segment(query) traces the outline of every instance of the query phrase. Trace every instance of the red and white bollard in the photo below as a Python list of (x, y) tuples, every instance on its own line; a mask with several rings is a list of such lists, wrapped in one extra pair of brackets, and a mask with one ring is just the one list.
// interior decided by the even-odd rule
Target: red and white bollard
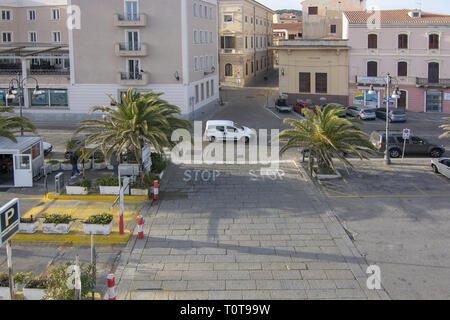
[(115, 278), (114, 274), (108, 274), (107, 277), (107, 281), (109, 296), (109, 300), (116, 300), (115, 289)]
[(138, 239), (142, 239), (144, 238), (144, 234), (143, 229), (144, 219), (141, 215), (137, 217), (137, 221), (138, 235)]
[(157, 180), (155, 180), (154, 183), (154, 200), (158, 200), (159, 192), (159, 185)]

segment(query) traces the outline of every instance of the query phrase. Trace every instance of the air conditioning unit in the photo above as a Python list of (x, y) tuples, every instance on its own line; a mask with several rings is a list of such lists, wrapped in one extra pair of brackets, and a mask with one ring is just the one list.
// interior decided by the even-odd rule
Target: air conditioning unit
[(419, 10), (415, 10), (408, 13), (408, 15), (412, 18), (421, 18), (421, 11)]

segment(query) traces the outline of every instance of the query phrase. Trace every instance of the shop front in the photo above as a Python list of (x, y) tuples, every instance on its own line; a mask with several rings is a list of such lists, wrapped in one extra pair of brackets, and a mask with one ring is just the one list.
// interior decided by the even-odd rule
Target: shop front
[(17, 143), (2, 137), (0, 140), (0, 188), (11, 187), (33, 187), (33, 178), (39, 174), (41, 168), (44, 164), (44, 157), (43, 142), (41, 137), (16, 137)]

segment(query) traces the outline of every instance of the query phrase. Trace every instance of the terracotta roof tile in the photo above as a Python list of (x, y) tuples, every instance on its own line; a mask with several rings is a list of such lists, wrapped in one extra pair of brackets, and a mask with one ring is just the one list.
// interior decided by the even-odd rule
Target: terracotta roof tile
[[(398, 10), (381, 10), (380, 13), (381, 19), (381, 23), (388, 24), (400, 23), (401, 24), (425, 24), (446, 23), (450, 23), (450, 15), (439, 14), (421, 11), (421, 18), (413, 18), (408, 15), (409, 12), (414, 11), (413, 9), (400, 9)], [(348, 19), (350, 24), (356, 24), (365, 23), (369, 21), (369, 19), (373, 19), (374, 13), (366, 11), (346, 11), (344, 13)]]
[(291, 30), (295, 30), (302, 29), (302, 23), (282, 23), (278, 24), (273, 24), (273, 29), (280, 29)]

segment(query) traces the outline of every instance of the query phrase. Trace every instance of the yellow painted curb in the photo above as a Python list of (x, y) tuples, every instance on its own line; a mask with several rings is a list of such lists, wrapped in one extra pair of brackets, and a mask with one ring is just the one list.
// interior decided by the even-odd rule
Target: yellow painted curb
[[(57, 195), (54, 193), (49, 193), (45, 196), (47, 200), (69, 200), (92, 201), (113, 201), (117, 199), (117, 196), (113, 195), (102, 195), (98, 194), (88, 195), (82, 196), (84, 195)], [(145, 201), (149, 200), (149, 196), (124, 196), (124, 200), (131, 201)]]
[[(80, 232), (76, 232), (72, 231), (65, 235), (49, 234), (38, 233), (34, 234), (16, 234), (12, 239), (13, 242), (27, 242), (32, 244), (35, 243), (55, 243), (60, 244), (64, 243), (83, 244), (90, 244), (91, 236), (87, 234)], [(112, 232), (109, 236), (97, 235), (94, 236), (94, 242), (96, 245), (101, 244), (107, 245), (114, 244), (126, 244), (131, 236), (131, 231), (126, 230), (124, 235), (121, 235), (117, 232)]]

